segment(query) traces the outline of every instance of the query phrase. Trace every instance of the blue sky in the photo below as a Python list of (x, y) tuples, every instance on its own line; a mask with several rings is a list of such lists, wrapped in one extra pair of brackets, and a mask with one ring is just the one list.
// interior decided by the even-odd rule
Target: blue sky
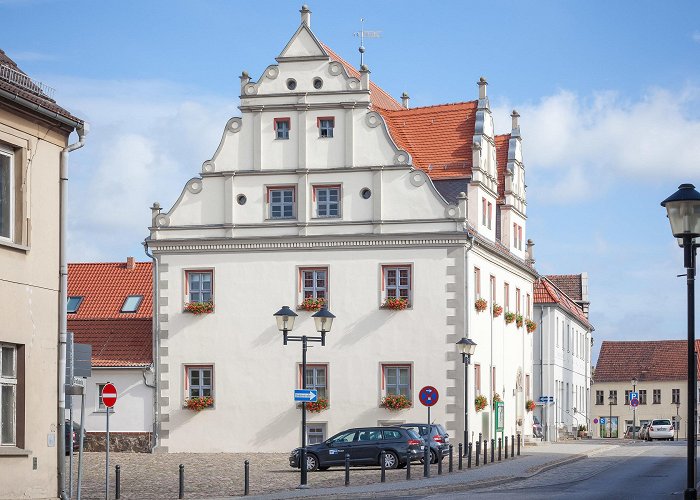
[[(592, 322), (596, 328), (596, 354), (601, 340), (684, 338), (685, 332), (685, 281), (675, 275), (683, 273), (681, 251), (674, 243), (660, 202), (683, 182), (700, 182), (700, 4), (688, 0), (664, 4), (647, 1), (622, 2), (422, 1), (383, 2), (358, 0), (311, 2), (313, 32), (351, 63), (359, 63), (357, 31), (364, 16), (366, 30), (382, 30), (382, 38), (366, 40), (366, 61), (374, 81), (396, 97), (408, 91), (413, 106), (472, 100), (477, 96), (476, 80), (485, 75), (498, 132), (508, 132), (510, 109), (520, 111), (528, 195), (528, 236), (535, 241), (536, 266), (542, 274), (589, 272)], [(300, 2), (179, 1), (100, 2), (43, 0), (0, 0), (0, 17), (4, 20), (0, 46), (32, 77), (56, 88), (56, 101), (92, 124), (87, 146), (70, 157), (70, 261), (122, 261), (130, 254), (145, 259), (142, 248), (153, 200), (169, 208), (188, 179), (198, 174), (202, 162), (212, 156), (228, 118), (238, 114), (239, 74), (246, 69), (255, 79), (276, 57), (298, 26)]]

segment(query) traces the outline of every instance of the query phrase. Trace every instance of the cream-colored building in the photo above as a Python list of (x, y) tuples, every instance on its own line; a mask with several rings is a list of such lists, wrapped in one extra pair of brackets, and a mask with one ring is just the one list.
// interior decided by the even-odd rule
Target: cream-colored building
[(65, 215), (60, 205), (60, 180), (62, 169), (64, 174), (70, 134), (77, 129), (83, 130), (83, 122), (58, 106), (50, 96), (50, 89), (29, 79), (4, 52), (0, 49), (0, 315), (3, 319), (0, 333), (0, 499), (32, 498), (56, 498), (60, 492), (57, 472), (61, 463), (56, 460), (64, 454), (60, 449), (59, 420), (64, 415), (60, 405), (63, 377), (59, 361), (60, 267), (61, 214)]
[[(597, 363), (591, 388), (591, 414), (593, 437), (604, 437), (623, 438), (626, 430), (635, 420), (638, 426), (654, 419), (670, 419), (677, 428), (678, 439), (685, 439), (688, 431), (687, 418), (687, 340), (662, 340), (660, 341), (603, 341)], [(635, 410), (630, 403), (630, 393), (635, 390), (639, 394), (639, 403)], [(700, 341), (696, 341), (696, 352), (700, 347)]]
[[(511, 114), (511, 134), (495, 135), (485, 78), (475, 83), (472, 101), (410, 109), (406, 94), (400, 103), (371, 81), (369, 68), (355, 69), (317, 39), (311, 30), (311, 11), (302, 6), (300, 25), (287, 45), (256, 82), (245, 71), (241, 76), (240, 115), (227, 121), (219, 148), (168, 211), (153, 206), (151, 234), (146, 243), (156, 260), (157, 293), (158, 451), (288, 451), (300, 443), (300, 411), (292, 398), (303, 377), (329, 404), (327, 410), (308, 413), (307, 439), (312, 443), (351, 427), (426, 420), (428, 413), (417, 397), (422, 386), (434, 386), (441, 396), (430, 417), (447, 428), (454, 444), (463, 440), (465, 410), (469, 418), (469, 440), (496, 437), (492, 401), (497, 393), (504, 403), (503, 430), (506, 435), (532, 433), (532, 420), (525, 404), (532, 396), (532, 338), (523, 321), (532, 317), (534, 270), (527, 250), (525, 181), (518, 113)], [(322, 299), (336, 318), (325, 344), (309, 347), (307, 372), (301, 373), (301, 343), (284, 344), (273, 314), (286, 304), (299, 314), (292, 335), (317, 335), (311, 313), (302, 307), (303, 301)], [(464, 367), (455, 343), (465, 336), (477, 343), (465, 392)], [(213, 396), (214, 405), (197, 413), (187, 408), (188, 399)], [(386, 396), (407, 397), (408, 407), (396, 411), (383, 406)], [(197, 315), (187, 311), (190, 303), (211, 303), (211, 312)], [(488, 406), (477, 413), (474, 404), (477, 394), (488, 398)]]

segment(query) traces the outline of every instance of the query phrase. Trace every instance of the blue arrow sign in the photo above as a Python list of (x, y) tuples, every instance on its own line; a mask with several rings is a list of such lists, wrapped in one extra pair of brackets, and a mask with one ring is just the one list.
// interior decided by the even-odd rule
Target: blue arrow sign
[(553, 403), (554, 401), (554, 397), (552, 396), (540, 396), (537, 400), (541, 403)]
[(606, 422), (606, 418), (602, 417), (604, 418), (600, 418), (600, 422), (601, 424), (605, 424)]
[(302, 389), (300, 390), (294, 390), (294, 401), (313, 402), (317, 402), (317, 391), (308, 389)]

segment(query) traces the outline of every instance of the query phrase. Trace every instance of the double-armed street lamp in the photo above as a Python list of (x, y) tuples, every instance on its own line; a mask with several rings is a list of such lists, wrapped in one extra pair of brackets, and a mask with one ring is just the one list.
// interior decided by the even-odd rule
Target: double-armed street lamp
[(696, 482), (696, 431), (695, 426), (696, 394), (697, 376), (695, 364), (695, 335), (694, 284), (696, 268), (696, 250), (700, 243), (700, 194), (692, 184), (682, 184), (676, 192), (660, 204), (666, 208), (673, 235), (684, 250), (684, 265), (686, 269), (687, 287), (687, 389), (688, 396), (687, 425), (687, 481), (684, 495), (686, 499), (697, 499)]
[[(293, 328), (295, 319), (298, 315), (287, 306), (283, 306), (279, 311), (274, 314), (279, 331), (283, 332), (283, 344), (287, 345), (288, 341), (302, 341), (302, 389), (306, 389), (306, 358), (308, 342), (317, 342), (324, 346), (326, 333), (330, 332), (335, 316), (324, 307), (313, 315), (317, 332), (320, 333), (320, 337), (311, 337), (306, 335), (296, 336), (289, 335)], [(306, 440), (306, 403), (302, 401), (301, 446), (299, 457), (299, 461), (301, 473), (300, 482), (300, 488), (307, 488), (307, 475)]]
[(460, 353), (462, 354), (462, 361), (464, 365), (464, 436), (463, 440), (464, 446), (463, 453), (465, 457), (468, 452), (468, 433), (469, 429), (468, 406), (468, 367), (471, 361), (471, 357), (474, 353), (477, 344), (470, 339), (462, 337), (456, 344)]
[[(636, 406), (633, 406), (633, 424), (632, 428), (633, 432), (633, 442), (636, 442)], [(636, 393), (636, 386), (638, 382), (637, 378), (635, 377), (631, 380), (633, 387), (633, 393)], [(632, 403), (630, 400), (630, 404)]]
[(609, 429), (608, 436), (610, 438), (614, 437), (612, 435), (612, 405), (616, 403), (615, 398), (612, 393), (610, 393), (608, 398), (609, 402), (609, 410), (610, 408), (608, 425)]

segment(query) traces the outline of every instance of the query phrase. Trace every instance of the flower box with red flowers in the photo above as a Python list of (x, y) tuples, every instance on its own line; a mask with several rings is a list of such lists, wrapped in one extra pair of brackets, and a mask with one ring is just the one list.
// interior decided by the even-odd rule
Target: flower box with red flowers
[(394, 310), (405, 310), (409, 304), (408, 299), (399, 297), (388, 297), (382, 306), (382, 308)]
[(381, 407), (391, 410), (400, 410), (412, 407), (412, 403), (410, 399), (403, 395), (395, 395), (391, 394), (384, 397), (381, 402)]
[(475, 302), (475, 308), (477, 312), (482, 312), (486, 310), (488, 305), (487, 301), (486, 300), (482, 298), (478, 298)]
[(525, 404), (526, 409), (528, 412), (532, 412), (534, 410), (536, 406), (534, 401), (532, 400), (527, 400)]
[(492, 308), (494, 317), (499, 317), (503, 312), (503, 307), (499, 305), (496, 303), (494, 303)]
[(516, 320), (516, 326), (519, 328), (523, 326), (523, 316), (519, 314), (517, 314), (516, 317), (515, 322)]
[(526, 319), (525, 321), (526, 329), (528, 333), (531, 333), (535, 331), (537, 326), (535, 322), (529, 319)]
[(213, 406), (214, 402), (213, 397), (209, 396), (204, 396), (200, 397), (191, 397), (186, 400), (186, 408), (187, 408), (193, 411), (198, 412), (206, 408)]
[(482, 395), (477, 395), (474, 401), (475, 409), (477, 412), (481, 411), (487, 407), (488, 403), (487, 399), (486, 397)]
[(209, 301), (207, 302), (192, 302), (186, 303), (184, 307), (184, 311), (197, 315), (212, 313), (214, 310), (213, 302)]
[(515, 313), (510, 312), (506, 312), (504, 317), (506, 325), (514, 322), (516, 318), (516, 317)]
[(317, 311), (323, 308), (326, 305), (326, 301), (324, 297), (319, 298), (307, 297), (300, 303), (299, 309), (309, 311)]
[(308, 402), (304, 403), (306, 406), (307, 411), (314, 413), (319, 413), (325, 410), (329, 407), (329, 402), (327, 398), (317, 398), (317, 402)]
[(499, 393), (494, 393), (492, 397), (492, 405), (495, 409), (496, 405), (496, 403), (501, 402), (502, 402), (502, 399)]

